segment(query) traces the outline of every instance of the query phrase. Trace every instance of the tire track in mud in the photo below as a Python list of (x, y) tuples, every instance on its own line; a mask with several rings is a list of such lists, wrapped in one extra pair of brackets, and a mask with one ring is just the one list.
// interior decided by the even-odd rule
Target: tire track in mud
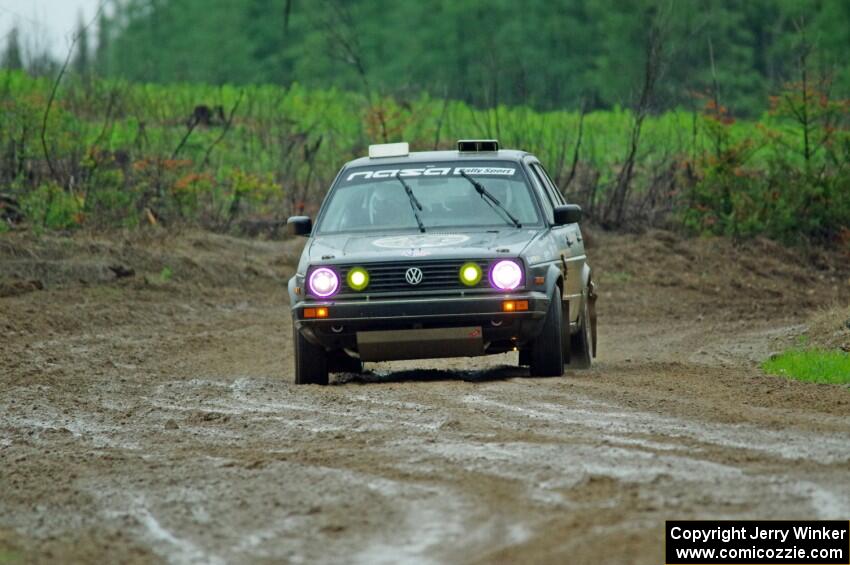
[[(47, 405), (21, 416), (17, 410), (3, 410), (0, 425), (4, 431), (27, 430), (41, 446), (62, 452), (49, 430), (67, 429), (65, 448), (81, 446), (101, 455), (118, 452), (125, 463), (80, 481), (101, 509), (86, 520), (123, 519), (138, 541), (171, 563), (226, 562), (246, 557), (304, 562), (339, 559), (367, 563), (404, 559), (423, 563), (472, 559), (531, 544), (536, 552), (550, 544), (537, 534), (567, 516), (600, 515), (603, 523), (571, 524), (567, 541), (602, 530), (644, 539), (653, 529), (651, 516), (682, 511), (722, 517), (798, 512), (802, 504), (812, 516), (831, 517), (850, 511), (850, 504), (838, 478), (846, 479), (850, 442), (847, 435), (773, 430), (751, 425), (691, 421), (599, 400), (582, 392), (586, 382), (618, 382), (603, 368), (581, 377), (473, 381), (478, 377), (442, 369), (438, 361), (426, 374), (433, 379), (436, 371), (445, 380), (297, 388), (271, 378), (193, 378), (162, 381), (142, 390), (134, 411), (145, 415), (130, 425), (109, 425), (108, 420), (127, 408), (122, 386), (103, 387), (91, 412), (65, 416)], [(276, 501), (265, 520), (258, 516), (257, 503), (267, 498)], [(16, 398), (42, 394), (42, 388), (19, 388)], [(511, 374), (514, 370), (496, 366), (489, 375)], [(387, 373), (384, 380), (410, 373)]]

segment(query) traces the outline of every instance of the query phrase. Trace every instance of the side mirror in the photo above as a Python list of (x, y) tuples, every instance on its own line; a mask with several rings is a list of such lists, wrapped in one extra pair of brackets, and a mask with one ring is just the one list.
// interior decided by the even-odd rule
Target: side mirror
[(293, 216), (288, 218), (287, 222), (288, 230), (291, 235), (308, 236), (312, 233), (312, 219), (308, 216)]
[(554, 209), (554, 223), (557, 225), (562, 225), (581, 222), (583, 215), (582, 209), (579, 205), (568, 205), (556, 206)]

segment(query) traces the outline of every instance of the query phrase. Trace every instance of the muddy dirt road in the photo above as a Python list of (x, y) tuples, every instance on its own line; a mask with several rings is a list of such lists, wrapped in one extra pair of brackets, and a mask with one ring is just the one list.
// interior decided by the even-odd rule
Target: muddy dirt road
[[(511, 357), (371, 365), (364, 376), (340, 375), (329, 388), (291, 385), (291, 333), (283, 287), (295, 249), (289, 243), (247, 242), (200, 234), (127, 241), (39, 241), (12, 237), (0, 246), (0, 399), (0, 562), (104, 562), (475, 563), (482, 562), (661, 563), (665, 518), (847, 518), (850, 514), (850, 389), (799, 383), (762, 375), (756, 363), (804, 332), (805, 312), (820, 303), (849, 300), (848, 273), (832, 255), (798, 258), (763, 242), (741, 250), (721, 241), (684, 242), (658, 232), (641, 238), (598, 236), (593, 251), (600, 287), (600, 356), (594, 369), (555, 379), (528, 378)], [(736, 265), (722, 263), (732, 253)]]

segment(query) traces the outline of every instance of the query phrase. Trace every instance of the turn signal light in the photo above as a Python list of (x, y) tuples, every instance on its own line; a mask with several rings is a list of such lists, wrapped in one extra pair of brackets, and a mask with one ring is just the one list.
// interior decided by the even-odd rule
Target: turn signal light
[(329, 315), (329, 311), (327, 307), (320, 307), (316, 308), (304, 308), (304, 318), (327, 318)]
[(529, 306), (528, 301), (526, 300), (520, 300), (518, 301), (510, 300), (508, 301), (504, 301), (502, 305), (503, 312), (527, 311)]

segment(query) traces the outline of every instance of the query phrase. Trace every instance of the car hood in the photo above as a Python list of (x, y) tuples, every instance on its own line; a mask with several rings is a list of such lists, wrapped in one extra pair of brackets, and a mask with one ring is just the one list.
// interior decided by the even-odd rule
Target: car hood
[(431, 232), (411, 234), (372, 234), (366, 235), (340, 234), (318, 235), (312, 238), (310, 245), (302, 260), (310, 264), (323, 263), (329, 264), (365, 261), (402, 260), (406, 258), (448, 259), (455, 258), (486, 258), (498, 256), (517, 256), (540, 231), (533, 229), (512, 229), (476, 231)]

